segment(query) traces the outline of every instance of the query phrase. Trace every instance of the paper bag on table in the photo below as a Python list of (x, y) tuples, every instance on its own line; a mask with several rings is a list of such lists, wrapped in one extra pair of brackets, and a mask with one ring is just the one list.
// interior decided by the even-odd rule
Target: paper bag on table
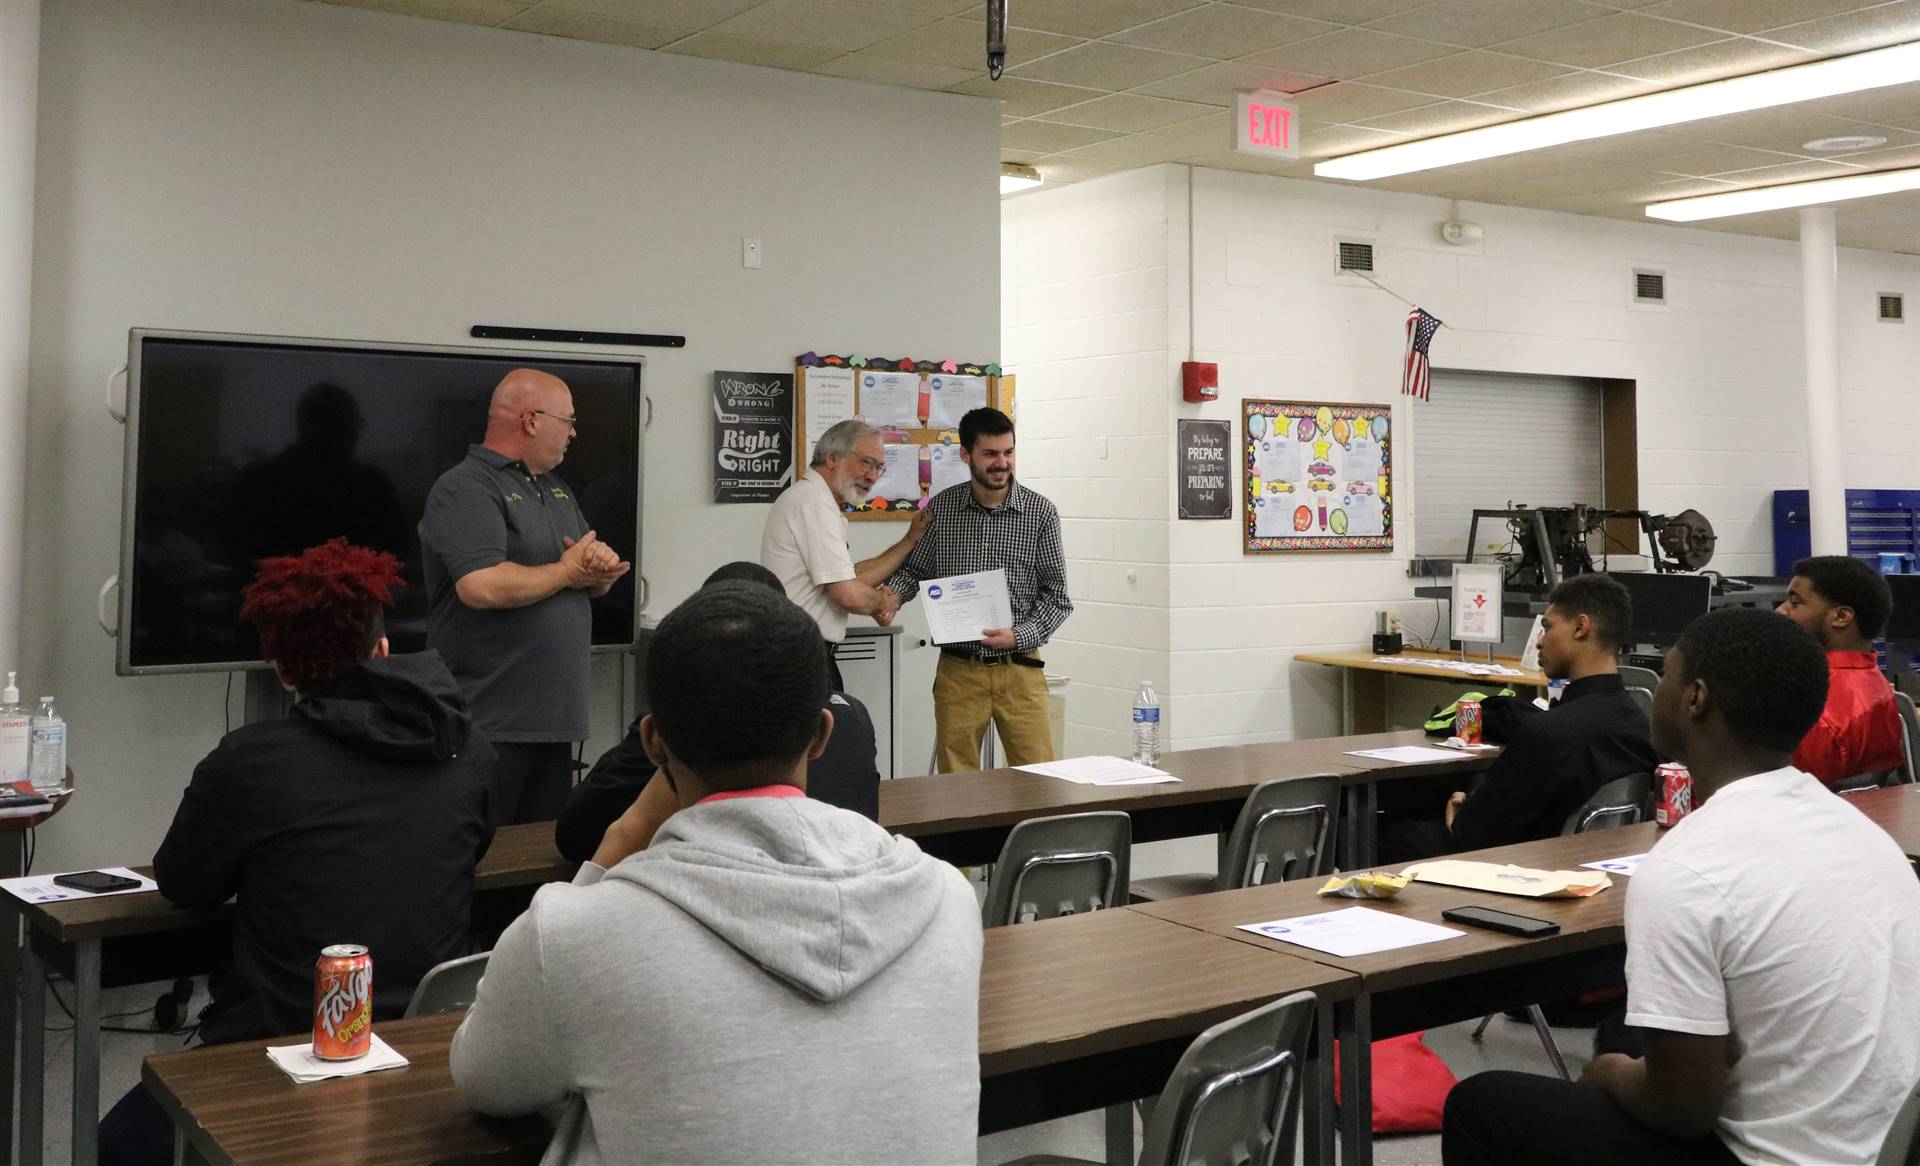
[(1471, 860), (1441, 859), (1414, 864), (1401, 871), (1402, 875), (1417, 881), (1536, 898), (1587, 897), (1610, 887), (1612, 883), (1606, 874), (1596, 871), (1548, 871)]

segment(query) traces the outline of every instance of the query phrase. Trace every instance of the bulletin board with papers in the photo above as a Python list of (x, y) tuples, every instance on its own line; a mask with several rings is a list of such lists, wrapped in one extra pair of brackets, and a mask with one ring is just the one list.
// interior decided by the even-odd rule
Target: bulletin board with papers
[(1390, 551), (1393, 541), (1390, 405), (1248, 400), (1243, 403), (1244, 485), (1244, 553)]
[(868, 501), (846, 512), (850, 520), (874, 521), (909, 518), (942, 488), (969, 480), (970, 473), (961, 453), (958, 431), (959, 419), (970, 409), (987, 406), (1012, 414), (1015, 379), (993, 364), (814, 354), (810, 351), (796, 360), (795, 389), (796, 475), (812, 472), (806, 464), (820, 436), (838, 422), (857, 417), (881, 429), (887, 463)]

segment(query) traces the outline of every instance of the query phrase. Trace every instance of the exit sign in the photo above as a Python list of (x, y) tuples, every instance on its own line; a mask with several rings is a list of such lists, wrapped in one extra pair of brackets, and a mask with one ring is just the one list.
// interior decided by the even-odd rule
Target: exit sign
[(1292, 160), (1299, 157), (1298, 135), (1300, 127), (1298, 111), (1283, 94), (1262, 91), (1236, 95), (1236, 124), (1234, 149), (1238, 152)]

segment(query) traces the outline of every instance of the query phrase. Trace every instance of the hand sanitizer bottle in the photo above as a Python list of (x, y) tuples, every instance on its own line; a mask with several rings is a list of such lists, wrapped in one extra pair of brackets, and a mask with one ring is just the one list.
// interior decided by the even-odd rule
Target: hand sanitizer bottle
[(0, 691), (0, 786), (29, 780), (29, 748), (30, 718), (28, 710), (21, 705), (16, 673), (8, 672), (6, 685)]

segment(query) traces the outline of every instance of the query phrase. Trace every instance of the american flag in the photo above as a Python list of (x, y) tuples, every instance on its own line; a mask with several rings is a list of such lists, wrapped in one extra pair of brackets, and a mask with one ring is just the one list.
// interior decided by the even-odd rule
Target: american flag
[(1428, 349), (1433, 337), (1444, 322), (1417, 306), (1409, 315), (1407, 321), (1408, 348), (1405, 357), (1402, 394), (1430, 401), (1431, 380)]

